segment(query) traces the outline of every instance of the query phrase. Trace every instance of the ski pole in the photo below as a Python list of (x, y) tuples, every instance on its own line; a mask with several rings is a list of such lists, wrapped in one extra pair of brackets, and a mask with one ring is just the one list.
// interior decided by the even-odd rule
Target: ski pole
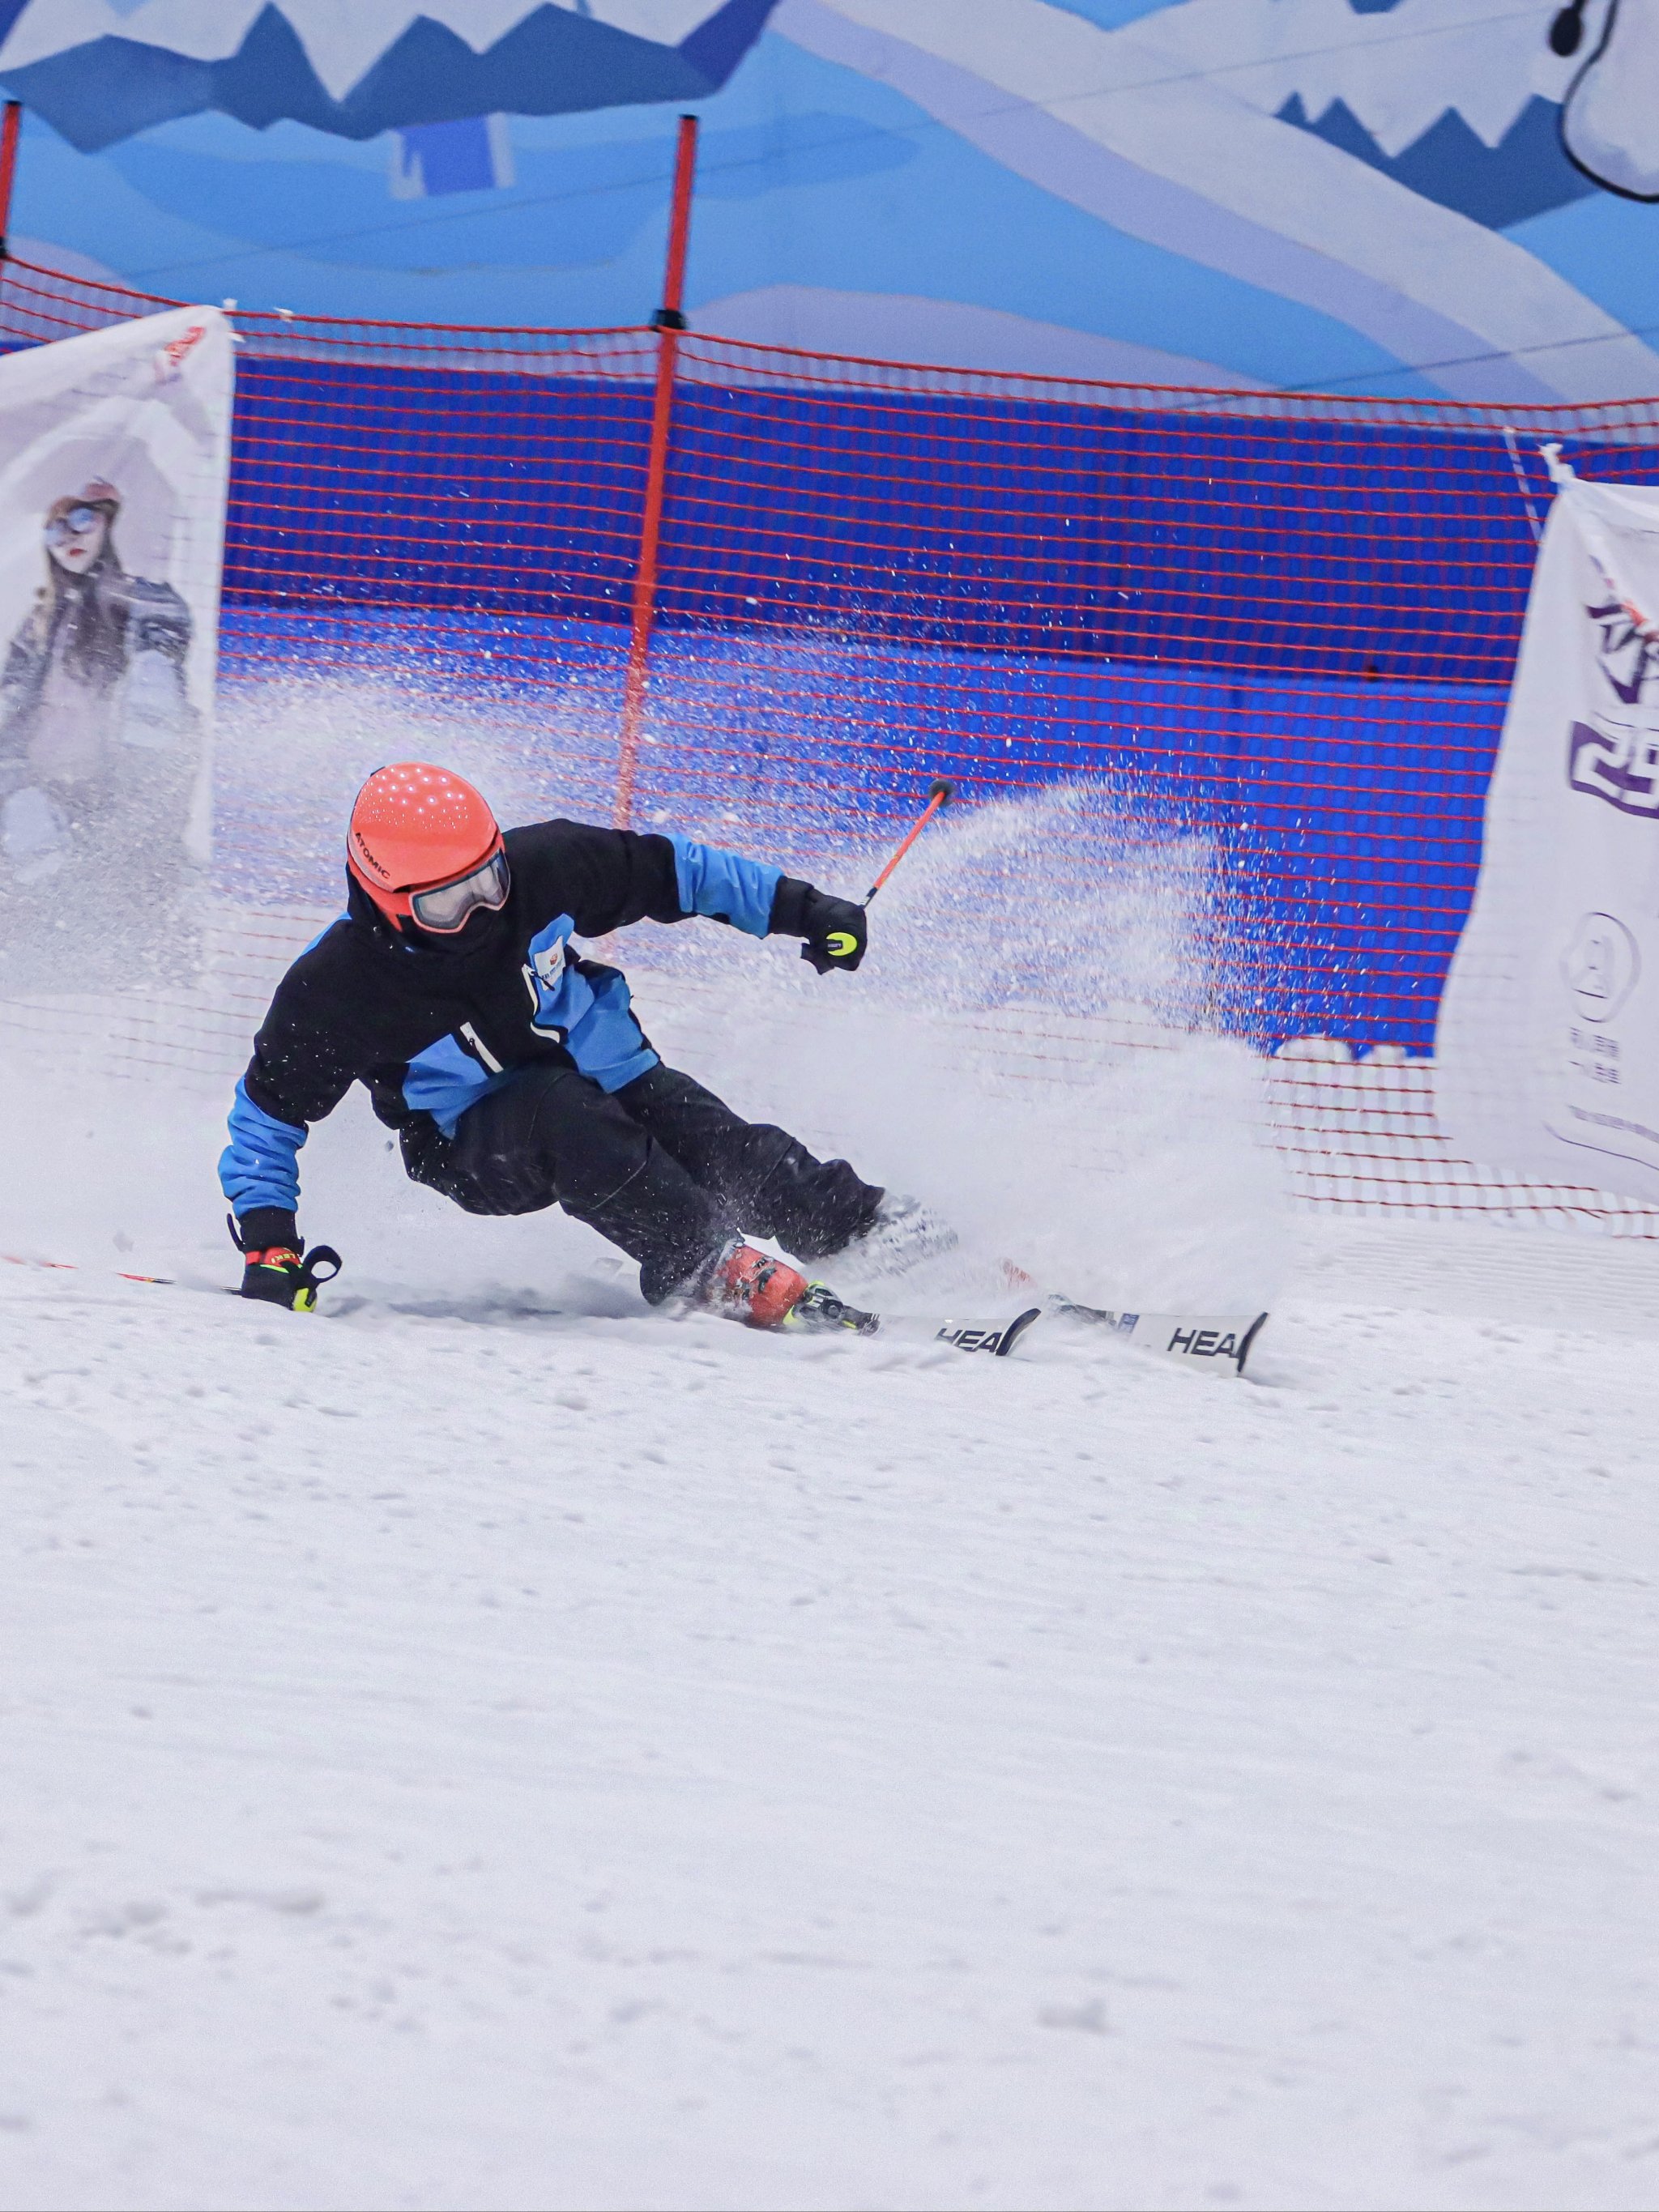
[(954, 794), (955, 786), (951, 780), (937, 776), (930, 785), (927, 807), (899, 845), (866, 894), (863, 903), (867, 906), (890, 877), (933, 816), (950, 803)]
[(88, 1267), (79, 1263), (42, 1259), (0, 1252), (0, 1262), (53, 1272), (82, 1272), (95, 1273), (104, 1277), (147, 1284), (173, 1285), (174, 1279), (105, 1267)]

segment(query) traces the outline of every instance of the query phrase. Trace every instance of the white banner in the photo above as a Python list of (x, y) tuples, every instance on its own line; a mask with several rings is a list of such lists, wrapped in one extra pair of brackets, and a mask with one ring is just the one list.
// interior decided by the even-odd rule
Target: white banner
[(0, 357), (0, 982), (13, 988), (88, 988), (107, 982), (112, 965), (179, 978), (194, 967), (191, 891), (210, 854), (210, 735), (234, 376), (231, 331), (218, 310), (187, 307)]
[(1487, 805), (1482, 861), (1474, 903), (1442, 1000), (1437, 1037), (1437, 1104), (1443, 1131), (1465, 1158), (1659, 1203), (1659, 489), (1583, 484), (1563, 471), (1536, 562), (1517, 669)]

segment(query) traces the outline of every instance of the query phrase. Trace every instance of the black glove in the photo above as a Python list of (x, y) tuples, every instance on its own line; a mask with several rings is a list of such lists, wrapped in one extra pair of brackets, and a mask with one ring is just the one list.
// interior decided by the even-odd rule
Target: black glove
[(860, 966), (867, 947), (867, 917), (865, 907), (830, 895), (801, 880), (783, 877), (777, 884), (768, 933), (805, 938), (801, 956), (821, 975), (835, 970), (854, 971)]
[(270, 1208), (255, 1209), (239, 1222), (229, 1217), (230, 1233), (246, 1261), (240, 1296), (307, 1313), (316, 1310), (318, 1284), (332, 1279), (341, 1270), (340, 1255), (331, 1248), (321, 1245), (307, 1255), (292, 1214)]

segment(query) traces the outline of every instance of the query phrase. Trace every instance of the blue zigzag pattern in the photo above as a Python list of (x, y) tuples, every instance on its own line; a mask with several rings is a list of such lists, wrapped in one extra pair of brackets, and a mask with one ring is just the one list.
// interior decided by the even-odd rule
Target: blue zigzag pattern
[[(146, 129), (185, 116), (216, 109), (259, 129), (288, 118), (348, 138), (368, 139), (392, 128), (456, 120), (499, 112), (544, 115), (667, 100), (700, 100), (720, 87), (760, 33), (777, 0), (728, 0), (677, 46), (665, 46), (559, 7), (540, 5), (481, 53), (443, 25), (421, 16), (410, 24), (342, 100), (332, 98), (319, 80), (298, 36), (277, 5), (265, 5), (232, 56), (210, 62), (119, 37), (105, 36), (5, 73), (0, 82), (82, 152), (96, 152)], [(16, 14), (13, 0), (0, 0), (0, 36)]]

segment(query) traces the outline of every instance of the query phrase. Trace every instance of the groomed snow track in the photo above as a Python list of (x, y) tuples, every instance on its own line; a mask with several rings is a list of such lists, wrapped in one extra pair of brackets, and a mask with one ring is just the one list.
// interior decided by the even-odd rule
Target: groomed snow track
[(464, 1222), (441, 1243), (354, 1242), (361, 1305), (307, 1322), (234, 1303), (205, 1240), (172, 1291), (100, 1275), (0, 1268), (0, 1376), (8, 1558), (0, 1618), (0, 1968), (8, 2054), (0, 2088), (0, 2202), (8, 2206), (1648, 2206), (1656, 2190), (1653, 1590), (1659, 1264), (1644, 1247), (1461, 1227), (1388, 1232), (1313, 1224), (1249, 1384), (1208, 1383), (1121, 1348), (1047, 1347), (1006, 1363), (652, 1321), (571, 1242), (535, 1293), (511, 1290), (532, 1224), (502, 1224), (486, 1279)]

